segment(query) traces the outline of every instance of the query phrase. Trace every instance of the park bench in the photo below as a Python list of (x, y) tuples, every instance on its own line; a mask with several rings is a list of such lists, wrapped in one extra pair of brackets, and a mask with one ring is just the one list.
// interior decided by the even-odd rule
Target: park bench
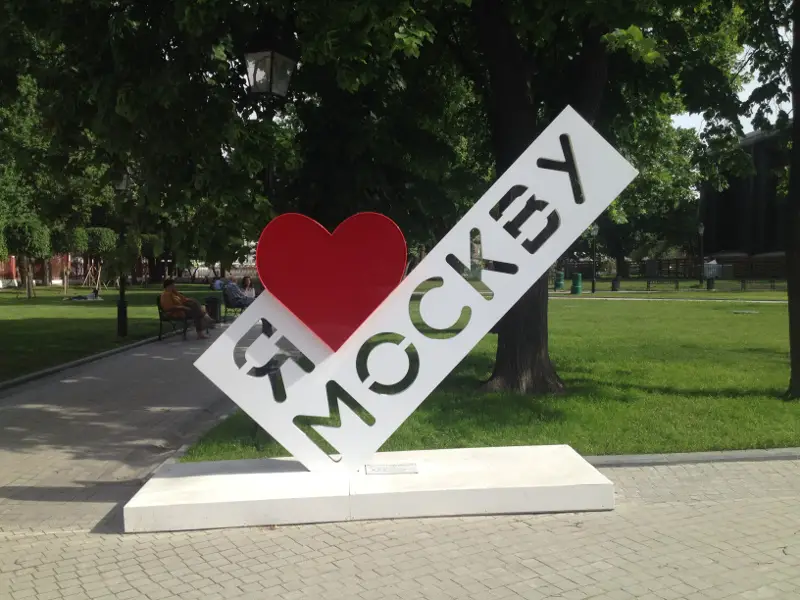
[(159, 317), (159, 329), (158, 340), (162, 340), (163, 326), (165, 323), (171, 326), (173, 332), (177, 331), (177, 326), (182, 325), (183, 326), (182, 333), (184, 341), (187, 337), (188, 327), (192, 320), (188, 313), (183, 316), (184, 317), (172, 316), (163, 310), (160, 301), (160, 295), (156, 296), (156, 301)]
[(237, 305), (232, 302), (226, 287), (223, 287), (223, 305), (224, 309), (223, 318), (223, 322), (227, 322), (227, 317), (229, 312), (234, 316), (240, 315), (244, 310), (242, 306)]

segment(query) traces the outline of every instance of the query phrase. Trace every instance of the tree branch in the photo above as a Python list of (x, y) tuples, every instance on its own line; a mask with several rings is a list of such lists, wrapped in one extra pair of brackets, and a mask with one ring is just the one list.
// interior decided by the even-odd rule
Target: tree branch
[(454, 53), (457, 60), (463, 69), (466, 75), (471, 78), (477, 87), (485, 94), (489, 89), (489, 84), (486, 75), (476, 62), (470, 59), (467, 55), (460, 41), (453, 22), (452, 18), (448, 18), (448, 25), (451, 33), (446, 39), (446, 44)]

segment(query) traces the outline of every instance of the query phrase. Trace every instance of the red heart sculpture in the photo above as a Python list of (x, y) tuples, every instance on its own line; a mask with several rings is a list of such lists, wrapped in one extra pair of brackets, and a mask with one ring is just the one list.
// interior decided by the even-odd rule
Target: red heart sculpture
[(263, 286), (331, 348), (336, 351), (396, 287), (404, 277), (407, 260), (407, 248), (403, 232), (390, 218), (376, 213), (360, 213), (350, 217), (340, 224), (332, 234), (316, 221), (301, 214), (287, 213), (272, 220), (262, 232), (256, 250), (256, 263), (259, 276)]

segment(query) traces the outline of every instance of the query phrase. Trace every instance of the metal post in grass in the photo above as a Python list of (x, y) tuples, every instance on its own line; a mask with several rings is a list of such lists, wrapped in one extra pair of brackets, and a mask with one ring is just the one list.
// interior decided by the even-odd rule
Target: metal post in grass
[(697, 229), (699, 237), (699, 259), (700, 269), (699, 282), (702, 289), (705, 277), (704, 250), (704, 232), (705, 228), (703, 223), (701, 221), (698, 225)]
[[(286, 32), (280, 32), (275, 23), (267, 23), (252, 41), (244, 55), (248, 86), (251, 92), (269, 99), (274, 98), (285, 100), (287, 96), (292, 76), (299, 62), (294, 57), (288, 41), (291, 36), (287, 36)], [(264, 191), (270, 197), (273, 190), (273, 181), (274, 165), (270, 161), (264, 170)], [(266, 113), (270, 120), (274, 119), (277, 106), (271, 102)], [(284, 53), (276, 51), (276, 47), (280, 48)]]

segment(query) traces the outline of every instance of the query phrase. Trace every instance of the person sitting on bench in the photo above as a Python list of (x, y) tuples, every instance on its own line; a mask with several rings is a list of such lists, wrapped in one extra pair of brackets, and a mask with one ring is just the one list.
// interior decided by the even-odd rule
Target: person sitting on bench
[(239, 308), (243, 309), (249, 307), (255, 298), (253, 297), (248, 297), (245, 293), (236, 283), (233, 277), (230, 277), (225, 285), (224, 291), (228, 296), (229, 303), (232, 308)]
[(178, 292), (173, 279), (166, 279), (163, 284), (165, 289), (160, 298), (162, 310), (173, 318), (182, 318), (187, 315), (193, 320), (196, 330), (198, 339), (208, 339), (203, 330), (207, 328), (211, 328), (213, 324), (213, 320), (206, 314), (204, 309), (197, 300), (189, 298)]
[(259, 295), (252, 283), (252, 280), (250, 276), (246, 276), (242, 278), (240, 286), (245, 296), (254, 299)]

